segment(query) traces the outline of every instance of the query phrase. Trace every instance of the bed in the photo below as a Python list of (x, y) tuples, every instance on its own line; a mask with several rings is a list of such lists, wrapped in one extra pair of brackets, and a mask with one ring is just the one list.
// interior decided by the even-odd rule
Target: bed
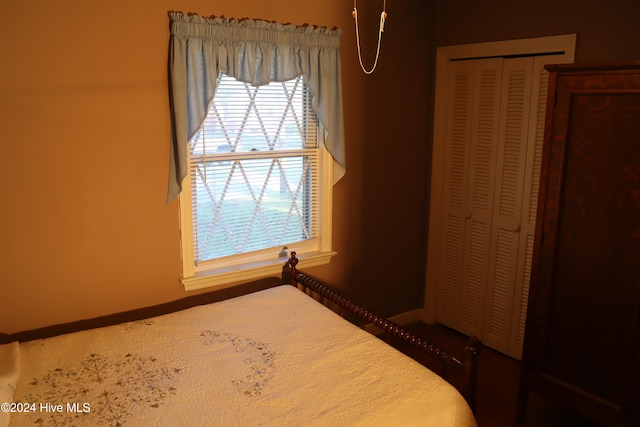
[[(18, 341), (20, 334), (3, 336), (0, 347), (0, 402), (4, 402), (0, 414), (0, 426), (188, 426), (436, 426), (471, 427), (476, 425), (474, 418), (477, 341), (471, 340), (464, 358), (455, 356), (350, 301), (296, 269), (297, 259), (293, 252), (283, 269), (283, 284), (211, 304), (200, 305), (161, 315), (53, 336), (50, 329), (43, 329), (43, 338)], [(348, 314), (361, 320), (362, 326), (374, 326), (392, 339), (421, 350), (450, 369), (459, 369), (465, 379), (460, 391), (435, 373), (370, 333), (355, 325)]]

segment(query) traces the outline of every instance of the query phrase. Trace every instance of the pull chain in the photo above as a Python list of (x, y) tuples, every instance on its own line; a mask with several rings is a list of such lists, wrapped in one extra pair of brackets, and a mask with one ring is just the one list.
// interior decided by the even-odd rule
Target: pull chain
[(354, 0), (354, 8), (352, 14), (354, 18), (355, 22), (355, 28), (357, 47), (358, 57), (360, 65), (365, 74), (372, 74), (376, 69), (379, 57), (381, 44), (382, 34), (384, 31), (384, 27), (387, 16), (386, 9), (386, 0), (384, 0), (383, 9), (380, 16), (380, 21), (377, 45), (375, 60), (373, 66), (370, 70), (366, 70), (362, 60), (360, 42), (359, 29), (357, 9), (357, 0)]

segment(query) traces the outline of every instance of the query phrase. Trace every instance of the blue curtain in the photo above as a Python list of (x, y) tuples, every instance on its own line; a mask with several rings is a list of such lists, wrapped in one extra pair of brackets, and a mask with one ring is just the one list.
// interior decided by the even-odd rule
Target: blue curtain
[(313, 107), (325, 131), (325, 144), (336, 164), (334, 182), (342, 177), (345, 169), (344, 134), (340, 54), (339, 50), (341, 31), (311, 26), (299, 26), (247, 19), (210, 18), (173, 12), (169, 14), (171, 22), (171, 32), (169, 58), (170, 100), (172, 124), (171, 158), (168, 197), (169, 202), (180, 194), (183, 179), (187, 174), (188, 143), (200, 128), (215, 94), (218, 75), (222, 73), (255, 86), (289, 80), (301, 75), (313, 96)]

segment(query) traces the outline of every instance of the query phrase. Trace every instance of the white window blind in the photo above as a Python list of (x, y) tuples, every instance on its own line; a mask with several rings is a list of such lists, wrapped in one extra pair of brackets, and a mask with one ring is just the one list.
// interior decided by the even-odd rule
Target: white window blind
[(301, 77), (285, 82), (255, 87), (221, 74), (218, 79), (216, 93), (202, 127), (190, 142), (191, 211), (192, 215), (194, 260), (196, 264), (211, 260), (272, 248), (279, 250), (283, 246), (318, 238), (319, 170), (319, 141), (318, 120), (312, 108), (312, 98)]

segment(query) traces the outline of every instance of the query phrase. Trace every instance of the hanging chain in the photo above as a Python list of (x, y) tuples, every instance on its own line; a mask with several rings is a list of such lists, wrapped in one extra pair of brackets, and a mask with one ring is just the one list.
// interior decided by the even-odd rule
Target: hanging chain
[(375, 60), (373, 66), (371, 70), (367, 70), (364, 65), (362, 59), (360, 43), (359, 29), (357, 7), (357, 0), (354, 0), (354, 8), (352, 14), (354, 18), (355, 22), (355, 29), (357, 46), (358, 56), (359, 62), (362, 69), (368, 75), (373, 73), (376, 69), (379, 57), (381, 44), (382, 34), (384, 31), (384, 25), (387, 17), (386, 8), (386, 0), (384, 0), (383, 9), (380, 16), (380, 21), (378, 37)]

